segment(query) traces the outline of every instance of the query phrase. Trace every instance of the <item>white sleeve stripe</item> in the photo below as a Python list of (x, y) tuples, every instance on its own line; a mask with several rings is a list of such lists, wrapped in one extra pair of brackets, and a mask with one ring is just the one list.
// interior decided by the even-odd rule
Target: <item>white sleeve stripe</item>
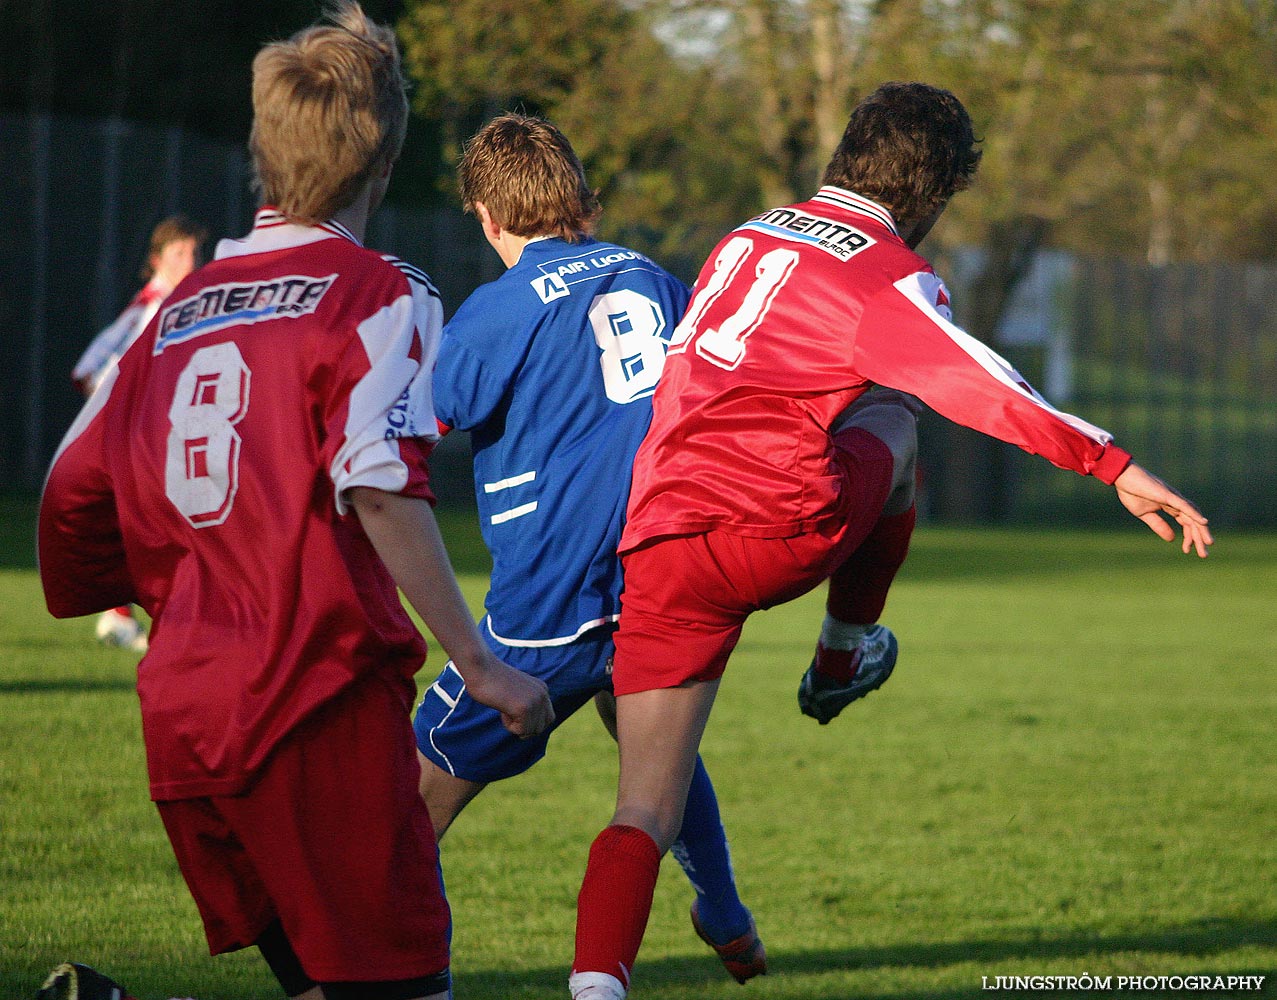
[(894, 283), (894, 287), (899, 291), (944, 333), (952, 342), (1003, 385), (1030, 400), (1037, 406), (1085, 436), (1105, 446), (1113, 440), (1113, 434), (1076, 416), (1057, 409), (1028, 385), (1012, 365), (998, 354), (942, 316), (923, 288), (922, 279), (928, 278), (938, 283), (938, 279), (919, 271)]
[(535, 480), (537, 471), (533, 470), (491, 483), (485, 483), (483, 487), (485, 493), (490, 494), (527, 483)]
[(495, 525), (504, 523), (511, 520), (531, 513), (536, 510), (538, 505), (536, 501), (528, 503), (497, 514), (492, 515), (490, 519), (491, 524)]
[(370, 486), (390, 492), (400, 492), (409, 480), (409, 468), (399, 453), (399, 437), (418, 437), (428, 440), (437, 440), (437, 426), (428, 394), (429, 372), (421, 365), (410, 358), (410, 342), (415, 333), (413, 298), (405, 294), (361, 322), (356, 328), (367, 358), (368, 369), (349, 393), (343, 443), (335, 455), (329, 472), (334, 482), (337, 511), (343, 515), (346, 511), (345, 493), (353, 486)]

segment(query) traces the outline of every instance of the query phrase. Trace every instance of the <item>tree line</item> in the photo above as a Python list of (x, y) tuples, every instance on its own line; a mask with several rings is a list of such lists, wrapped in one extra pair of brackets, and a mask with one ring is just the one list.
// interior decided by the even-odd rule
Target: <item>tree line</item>
[[(1148, 260), (1273, 259), (1277, 250), (1277, 0), (636, 0), (364, 0), (370, 15), (397, 23), (414, 84), (412, 137), (391, 197), (407, 203), (446, 203), (452, 198), (451, 169), (462, 143), (489, 115), (512, 107), (548, 115), (570, 135), (605, 203), (604, 233), (649, 251), (683, 271), (694, 270), (720, 234), (747, 214), (809, 194), (855, 100), (887, 79), (923, 79), (951, 89), (966, 103), (984, 140), (984, 160), (975, 188), (957, 198), (938, 235), (943, 242), (989, 246), (988, 300), (968, 322), (980, 332), (1034, 249), (1044, 245)], [(321, 13), (317, 0), (245, 5), (226, 0), (127, 0), (109, 6), (35, 0), (5, 6), (10, 29), (0, 43), (0, 103), (10, 110), (35, 109), (164, 120), (238, 140), (248, 135), (250, 57), (263, 40), (288, 34)]]

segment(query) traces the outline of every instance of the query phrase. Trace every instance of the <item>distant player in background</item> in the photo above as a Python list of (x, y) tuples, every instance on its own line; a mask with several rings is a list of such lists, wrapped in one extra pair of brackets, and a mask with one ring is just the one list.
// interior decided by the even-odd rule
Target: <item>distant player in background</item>
[(660, 858), (674, 841), (700, 741), (727, 661), (751, 612), (791, 600), (830, 579), (827, 610), (814, 661), (798, 693), (802, 711), (824, 722), (884, 680), (895, 660), (895, 639), (877, 620), (912, 533), (915, 444), (913, 393), (944, 415), (1115, 486), (1119, 500), (1163, 539), (1176, 537), (1167, 515), (1183, 529), (1183, 551), (1205, 556), (1212, 540), (1204, 518), (1190, 503), (1130, 460), (1107, 432), (1049, 406), (1004, 360), (952, 324), (945, 287), (915, 250), (954, 194), (969, 185), (979, 159), (970, 118), (953, 94), (921, 84), (887, 84), (856, 107), (818, 193), (807, 202), (765, 212), (734, 230), (718, 246), (700, 274), (688, 312), (674, 334), (649, 433), (638, 452), (622, 550), (626, 582), (614, 671), (620, 750), (618, 805), (611, 824), (594, 841), (579, 898), (576, 952), (570, 987), (575, 1000), (623, 999), (649, 914)]
[[(151, 233), (148, 255), (141, 275), (145, 284), (119, 316), (93, 339), (73, 369), (72, 380), (85, 396), (91, 395), (106, 375), (154, 316), (164, 298), (201, 263), (201, 247), (207, 236), (207, 231), (184, 216), (178, 215), (163, 219)], [(128, 604), (102, 612), (96, 623), (96, 637), (105, 645), (120, 646), (143, 653), (147, 647), (146, 631)]]
[[(666, 344), (689, 298), (686, 286), (642, 255), (591, 237), (599, 206), (569, 141), (549, 122), (511, 113), (492, 120), (468, 143), (459, 170), (461, 198), (508, 269), (502, 277), (472, 293), (445, 328), (433, 381), (435, 410), (444, 428), (470, 432), (481, 530), (494, 560), (482, 634), (496, 655), (549, 685), (558, 724), (595, 697), (608, 724), (613, 715), (610, 672), (622, 581), (617, 553), (634, 455), (651, 419), (651, 398), (664, 364)], [(523, 773), (544, 755), (551, 730), (525, 741), (511, 737), (495, 711), (477, 702), (451, 663), (425, 693), (415, 721), (422, 766), (421, 789), (439, 837), (486, 784)], [(691, 914), (696, 929), (740, 983), (766, 971), (764, 947), (737, 893), (715, 793), (703, 763), (697, 759), (675, 852), (698, 893)]]
[(147, 258), (141, 274), (145, 283), (117, 318), (95, 336), (74, 367), (71, 378), (86, 397), (97, 388), (110, 366), (117, 362), (155, 314), (160, 304), (184, 278), (201, 264), (201, 246), (207, 238), (207, 230), (183, 216), (175, 215), (162, 220), (151, 233)]
[(499, 661), (480, 637), (455, 581), (432, 514), (426, 459), (437, 432), (429, 384), (443, 316), (437, 293), (420, 270), (360, 245), (369, 217), (381, 201), (404, 139), (408, 108), (395, 35), (349, 1), (332, 8), (331, 20), (261, 49), (253, 64), (252, 158), (265, 203), (246, 239), (220, 243), (214, 261), (185, 279), (92, 397), (55, 457), (42, 500), (39, 527), (40, 568), (48, 607), (59, 618), (136, 600), (154, 617), (152, 644), (137, 673), (151, 792), (201, 915), (212, 954), (256, 945), (289, 997), (372, 1000), (450, 997), (450, 922), (430, 820), (422, 800), (410, 715), (425, 645), (399, 599), (402, 590), (454, 663), (474, 697), (498, 710), (514, 734), (534, 736), (553, 720), (545, 685)]

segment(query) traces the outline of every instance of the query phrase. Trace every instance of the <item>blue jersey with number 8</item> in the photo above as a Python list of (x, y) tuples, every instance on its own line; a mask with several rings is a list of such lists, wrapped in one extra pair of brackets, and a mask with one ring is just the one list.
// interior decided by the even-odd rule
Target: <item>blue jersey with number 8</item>
[(633, 457), (651, 421), (651, 398), (662, 370), (669, 341), (689, 299), (687, 286), (639, 253), (592, 239), (571, 243), (553, 237), (528, 243), (515, 267), (470, 295), (445, 329), (433, 381), (436, 412), (443, 425), (470, 432), (481, 529), (494, 563), (487, 604), (491, 634), (508, 645), (541, 646), (565, 644), (592, 628), (617, 620), (622, 573), (616, 552), (629, 492)]

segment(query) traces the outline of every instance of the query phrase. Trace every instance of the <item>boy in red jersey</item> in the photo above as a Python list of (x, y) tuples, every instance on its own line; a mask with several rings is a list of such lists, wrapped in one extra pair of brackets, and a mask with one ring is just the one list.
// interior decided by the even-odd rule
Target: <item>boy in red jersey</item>
[(569, 986), (576, 1000), (623, 999), (647, 921), (659, 862), (678, 828), (691, 770), (728, 656), (749, 613), (793, 599), (829, 578), (830, 592), (817, 655), (799, 693), (803, 711), (825, 721), (885, 680), (895, 660), (895, 637), (876, 623), (893, 577), (905, 558), (913, 520), (914, 394), (944, 415), (1115, 486), (1121, 502), (1163, 539), (1175, 538), (1169, 515), (1183, 530), (1183, 549), (1205, 557), (1212, 540), (1204, 518), (1192, 505), (1137, 465), (1107, 432), (1049, 406), (1005, 361), (952, 324), (944, 286), (915, 250), (954, 193), (967, 187), (980, 159), (969, 116), (953, 94), (921, 84), (887, 84), (856, 107), (818, 193), (810, 201), (765, 212), (729, 233), (706, 264), (673, 341), (654, 401), (654, 420), (637, 456), (621, 551), (626, 579), (614, 669), (621, 760), (617, 809), (592, 848), (579, 899), (576, 954)]
[(430, 819), (416, 789), (419, 772), (409, 714), (425, 646), (398, 599), (398, 584), (461, 672), (473, 697), (499, 710), (514, 733), (536, 734), (553, 718), (544, 684), (501, 663), (481, 639), (456, 584), (433, 517), (425, 457), (437, 435), (430, 383), (443, 311), (424, 273), (360, 245), (369, 215), (380, 202), (403, 141), (408, 109), (394, 34), (346, 2), (323, 24), (262, 49), (254, 62), (252, 155), (265, 206), (245, 240), (221, 242), (213, 262), (184, 280), (75, 421), (52, 465), (42, 501), (39, 536), (42, 581), (50, 611), (61, 618), (135, 600), (153, 616), (152, 641), (138, 678), (151, 790), (215, 953), (257, 945), (289, 996), (399, 1000), (449, 997), (449, 919)]
[[(153, 317), (164, 299), (200, 262), (200, 247), (208, 235), (204, 229), (186, 217), (178, 215), (163, 219), (152, 231), (147, 259), (142, 274), (145, 284), (116, 319), (96, 335), (77, 362), (72, 372), (72, 381), (88, 397)], [(146, 652), (147, 633), (128, 604), (102, 612), (95, 626), (97, 639), (105, 645), (121, 646), (139, 652)]]

